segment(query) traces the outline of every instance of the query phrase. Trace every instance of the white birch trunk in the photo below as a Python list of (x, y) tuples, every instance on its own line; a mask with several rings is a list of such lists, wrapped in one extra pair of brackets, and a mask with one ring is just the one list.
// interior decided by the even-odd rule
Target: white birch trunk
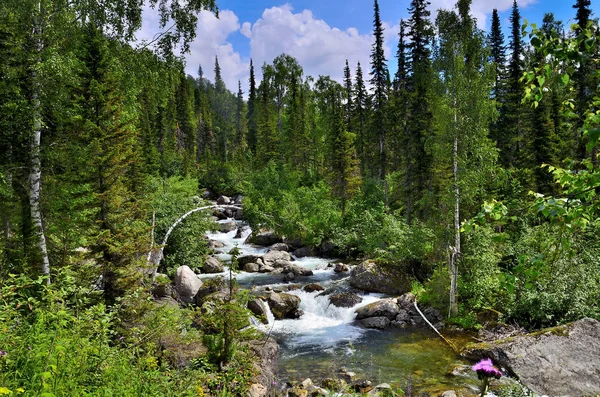
[(453, 155), (453, 172), (454, 182), (455, 204), (454, 218), (455, 238), (455, 244), (451, 252), (450, 268), (451, 273), (450, 294), (450, 314), (455, 315), (458, 313), (457, 297), (457, 266), (461, 248), (460, 229), (460, 190), (458, 182), (458, 133), (456, 107), (456, 99), (454, 105), (454, 132)]
[[(40, 270), (42, 274), (49, 277), (50, 273), (50, 266), (47, 249), (45, 234), (44, 234), (40, 204), (41, 178), (41, 161), (40, 150), (41, 142), (42, 120), (40, 94), (42, 90), (35, 64), (31, 71), (32, 87), (32, 97), (31, 102), (32, 108), (33, 132), (30, 143), (30, 152), (31, 158), (29, 178), (29, 201), (31, 217), (32, 222), (36, 239), (37, 254), (41, 256)], [(32, 33), (37, 60), (36, 61), (39, 65), (41, 53), (43, 49), (41, 26), (40, 27), (41, 9), (41, 3), (38, 1), (38, 15), (34, 17), (34, 25)], [(48, 278), (48, 283), (50, 282), (50, 278)]]
[(186, 218), (190, 215), (196, 212), (207, 209), (216, 208), (227, 208), (240, 209), (241, 207), (230, 205), (210, 205), (196, 208), (187, 212), (175, 221), (168, 230), (164, 237), (160, 248), (156, 249), (152, 249), (148, 254), (148, 258), (153, 264), (152, 278), (152, 282), (154, 282), (158, 268), (163, 257), (164, 248), (166, 245), (169, 237), (177, 225), (178, 225)]

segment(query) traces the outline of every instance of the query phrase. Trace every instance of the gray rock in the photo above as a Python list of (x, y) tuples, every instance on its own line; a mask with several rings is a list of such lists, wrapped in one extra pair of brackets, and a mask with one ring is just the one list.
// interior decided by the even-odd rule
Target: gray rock
[(233, 210), (229, 208), (226, 208), (224, 211), (225, 216), (228, 218), (233, 218), (234, 214)]
[(262, 273), (272, 273), (275, 269), (272, 267), (268, 265), (263, 265), (259, 267), (259, 272)]
[(296, 276), (311, 276), (313, 275), (313, 271), (309, 269), (293, 264), (290, 264), (283, 268), (283, 273), (292, 273)]
[(256, 383), (250, 386), (247, 393), (247, 397), (266, 397), (268, 393), (268, 390), (264, 385)]
[(329, 299), (332, 305), (337, 307), (350, 308), (362, 302), (363, 299), (359, 296), (355, 294), (348, 292), (340, 292), (342, 293), (337, 293), (329, 295)]
[(311, 292), (318, 291), (324, 291), (324, 289), (320, 284), (316, 283), (306, 284), (303, 288), (302, 287), (303, 291), (311, 293)]
[(217, 204), (222, 205), (229, 205), (231, 202), (230, 198), (226, 196), (220, 196), (217, 200)]
[(213, 212), (213, 216), (217, 218), (219, 220), (224, 220), (228, 218), (224, 211), (221, 209), (215, 209)]
[(325, 257), (332, 257), (336, 256), (337, 252), (336, 251), (336, 246), (332, 243), (328, 241), (323, 241), (319, 247), (320, 254)]
[(410, 288), (410, 281), (407, 275), (395, 270), (385, 269), (373, 262), (365, 261), (352, 269), (350, 277), (350, 285), (359, 289), (370, 292), (376, 292), (394, 295), (399, 295)]
[(244, 216), (244, 214), (243, 209), (239, 208), (240, 209), (236, 209), (233, 216), (235, 220), (243, 220)]
[(219, 230), (224, 233), (226, 233), (237, 229), (238, 226), (236, 222), (234, 221), (230, 221), (226, 222), (219, 224)]
[(390, 321), (389, 318), (381, 316), (377, 316), (379, 317), (371, 317), (363, 319), (360, 322), (367, 328), (371, 328), (384, 329), (390, 325)]
[(390, 320), (394, 320), (399, 313), (399, 308), (397, 304), (397, 300), (393, 298), (386, 298), (372, 303), (360, 308), (356, 312), (357, 314), (356, 319), (359, 320), (371, 317), (377, 317), (384, 316)]
[(413, 294), (409, 292), (404, 294), (398, 298), (398, 305), (403, 309), (410, 313), (414, 312), (416, 311), (414, 305), (415, 299), (416, 301), (416, 296)]
[(455, 391), (450, 390), (442, 393), (441, 397), (457, 397), (457, 395)]
[(237, 258), (238, 264), (238, 266), (242, 267), (248, 263), (257, 262), (257, 259), (261, 257), (260, 256), (254, 255), (245, 255)]
[(244, 196), (240, 194), (237, 194), (233, 196), (232, 195), (231, 199), (234, 204), (241, 205), (243, 200)]
[(410, 313), (406, 310), (404, 309), (400, 309), (398, 314), (395, 319), (395, 321), (400, 322), (405, 322), (410, 323), (411, 317)]
[(267, 308), (266, 303), (262, 300), (258, 298), (257, 297), (256, 299), (249, 301), (247, 306), (250, 311), (256, 316), (261, 319), (261, 323), (268, 324), (267, 315)]
[(293, 272), (287, 272), (289, 273), (284, 273), (285, 275), (283, 279), (283, 282), (290, 282), (295, 280), (296, 276)]
[(287, 318), (288, 315), (296, 311), (298, 308), (301, 300), (298, 296), (284, 293), (271, 293), (268, 298), (268, 303), (275, 318), (280, 319)]
[(273, 266), (275, 262), (279, 260), (288, 261), (288, 262), (292, 260), (291, 256), (288, 252), (282, 251), (273, 251), (273, 250), (268, 252), (262, 256), (262, 259), (264, 263)]
[(465, 357), (475, 360), (491, 357), (495, 365), (504, 367), (510, 374), (514, 375), (526, 386), (539, 395), (558, 396), (591, 396), (600, 394), (600, 322), (588, 317), (573, 323), (522, 336), (517, 336), (501, 341), (471, 346), (462, 353)]
[(258, 374), (253, 378), (252, 382), (265, 386), (268, 390), (272, 390), (278, 368), (278, 360), (280, 353), (279, 344), (271, 338), (266, 339), (256, 340), (246, 342), (250, 349), (250, 357), (256, 357), (255, 361), (257, 364)]
[(401, 321), (393, 320), (395, 321), (391, 321), (391, 326), (398, 328), (406, 328), (410, 326), (411, 325), (410, 321)]
[(236, 239), (240, 239), (242, 238), (243, 228), (244, 227), (238, 227), (238, 228), (234, 237)]
[(215, 249), (222, 248), (226, 245), (225, 244), (219, 241), (213, 240), (209, 240), (208, 245), (208, 247), (211, 249)]
[(246, 243), (254, 244), (262, 246), (270, 246), (274, 244), (282, 242), (282, 239), (274, 234), (274, 232), (268, 231), (264, 231), (266, 232), (261, 232), (255, 235), (248, 236)]
[(293, 251), (293, 255), (298, 258), (313, 256), (316, 256), (317, 254), (315, 250), (313, 248), (306, 246), (307, 247), (302, 247), (297, 249)]
[(244, 265), (244, 271), (245, 271), (249, 273), (254, 273), (259, 272), (260, 268), (258, 264), (256, 263), (248, 263)]
[(288, 252), (289, 251), (289, 247), (287, 244), (283, 243), (277, 243), (270, 247), (270, 250), (275, 251), (284, 251)]
[(198, 277), (189, 267), (184, 265), (179, 267), (176, 272), (175, 281), (175, 289), (179, 297), (183, 302), (188, 303), (192, 303), (196, 294), (202, 285), (202, 281)]
[(223, 272), (223, 265), (219, 260), (218, 258), (214, 257), (208, 257), (205, 261), (203, 265), (202, 270), (204, 273), (219, 273)]
[(348, 270), (348, 268), (346, 264), (340, 263), (338, 263), (334, 265), (334, 272), (338, 273), (343, 272), (349, 271)]
[(290, 261), (281, 259), (278, 259), (272, 262), (270, 260), (268, 263), (275, 268), (284, 268), (288, 266), (292, 266), (294, 264)]
[(211, 191), (207, 189), (206, 189), (202, 192), (201, 197), (204, 199), (209, 200), (213, 200), (215, 197), (214, 193)]

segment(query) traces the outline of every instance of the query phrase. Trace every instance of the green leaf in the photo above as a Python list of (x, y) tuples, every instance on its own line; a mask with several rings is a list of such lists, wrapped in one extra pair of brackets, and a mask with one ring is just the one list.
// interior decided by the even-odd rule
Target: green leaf
[(570, 76), (568, 74), (564, 74), (561, 78), (562, 82), (564, 86), (568, 85), (570, 81)]

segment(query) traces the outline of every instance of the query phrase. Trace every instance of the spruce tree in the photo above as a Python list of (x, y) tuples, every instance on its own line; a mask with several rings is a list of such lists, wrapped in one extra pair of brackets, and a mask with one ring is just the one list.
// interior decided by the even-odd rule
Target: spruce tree
[(410, 116), (407, 121), (406, 137), (407, 153), (405, 176), (406, 218), (408, 223), (411, 223), (416, 212), (419, 217), (424, 217), (430, 181), (429, 169), (430, 159), (425, 147), (427, 137), (430, 133), (432, 116), (431, 109), (431, 91), (432, 71), (430, 53), (430, 46), (433, 35), (433, 29), (429, 20), (430, 14), (428, 7), (430, 3), (425, 0), (412, 0), (409, 9), (410, 17), (408, 21), (408, 37), (411, 43), (409, 50), (412, 73), (410, 84), (411, 94), (409, 108)]
[(384, 30), (380, 16), (378, 1), (374, 1), (374, 20), (373, 24), (374, 28), (373, 34), (375, 40), (372, 47), (371, 56), (371, 84), (373, 87), (373, 110), (372, 129), (374, 134), (375, 146), (377, 155), (376, 162), (368, 165), (376, 168), (376, 175), (379, 180), (384, 180), (386, 173), (386, 164), (387, 160), (386, 145), (386, 127), (387, 120), (386, 113), (389, 72), (387, 66), (383, 45), (384, 39), (383, 34)]
[(352, 98), (353, 96), (353, 92), (351, 74), (350, 68), (347, 59), (346, 59), (344, 71), (344, 75), (345, 101), (345, 112), (344, 117), (349, 130), (352, 130), (350, 126), (351, 126), (351, 118), (353, 106)]
[(247, 134), (247, 126), (244, 100), (243, 99), (243, 93), (241, 85), (241, 81), (238, 81), (238, 91), (236, 99), (236, 117), (235, 121), (236, 125), (235, 146), (235, 151), (239, 159), (242, 159), (246, 150), (247, 144), (246, 136)]
[(496, 73), (495, 74), (495, 81), (494, 96), (497, 98), (500, 87), (500, 81), (502, 80), (505, 70), (506, 54), (506, 50), (504, 42), (504, 35), (501, 28), (500, 19), (497, 9), (493, 9), (492, 18), (491, 30), (488, 37), (488, 43), (490, 48), (491, 60), (494, 64)]
[(256, 153), (256, 142), (257, 136), (256, 117), (255, 113), (256, 101), (256, 85), (253, 62), (251, 58), (250, 63), (249, 92), (248, 97), (248, 111), (247, 115), (248, 127), (248, 146), (251, 152), (254, 154)]
[(369, 149), (368, 123), (370, 111), (369, 97), (366, 88), (363, 77), (363, 72), (360, 63), (358, 62), (355, 77), (353, 105), (354, 105), (352, 117), (356, 135), (357, 135), (357, 150), (363, 177), (367, 175), (367, 165), (372, 163), (372, 153)]

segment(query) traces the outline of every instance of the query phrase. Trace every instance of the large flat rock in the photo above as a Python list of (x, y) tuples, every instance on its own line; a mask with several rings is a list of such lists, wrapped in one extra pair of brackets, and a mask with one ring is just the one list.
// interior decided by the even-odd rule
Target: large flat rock
[(535, 333), (490, 343), (483, 343), (468, 346), (463, 355), (468, 358), (476, 360), (483, 358), (492, 358), (495, 363), (505, 368), (525, 385), (538, 394), (550, 396), (568, 396), (572, 397), (600, 395), (600, 322), (589, 317), (570, 324), (540, 331)]

